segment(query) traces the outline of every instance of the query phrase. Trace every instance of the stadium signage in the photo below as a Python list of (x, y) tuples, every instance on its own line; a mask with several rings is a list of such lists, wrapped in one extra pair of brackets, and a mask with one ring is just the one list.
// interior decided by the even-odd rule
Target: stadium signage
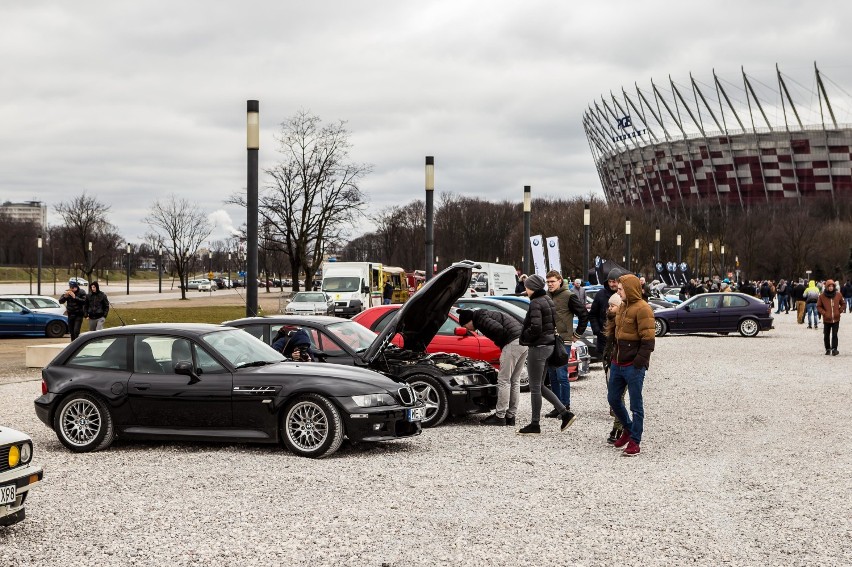
[(615, 142), (623, 141), (630, 138), (640, 137), (646, 133), (646, 129), (638, 130), (634, 130), (628, 133), (627, 128), (633, 128), (631, 117), (628, 115), (616, 119), (617, 128), (625, 133), (611, 137), (612, 141)]

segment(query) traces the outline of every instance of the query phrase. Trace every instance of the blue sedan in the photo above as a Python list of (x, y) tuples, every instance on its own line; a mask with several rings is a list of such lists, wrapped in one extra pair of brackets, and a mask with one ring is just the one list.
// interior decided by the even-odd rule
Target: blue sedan
[(34, 312), (21, 304), (11, 299), (0, 299), (0, 335), (9, 336), (44, 336), (52, 338), (62, 337), (67, 332), (68, 326), (67, 316), (48, 313)]
[(771, 315), (771, 306), (753, 297), (739, 293), (704, 293), (692, 297), (675, 308), (659, 309), (654, 312), (655, 322), (655, 335), (659, 337), (669, 333), (699, 333), (714, 332), (721, 333), (738, 332), (745, 337), (754, 337), (761, 331), (773, 329), (773, 319)]

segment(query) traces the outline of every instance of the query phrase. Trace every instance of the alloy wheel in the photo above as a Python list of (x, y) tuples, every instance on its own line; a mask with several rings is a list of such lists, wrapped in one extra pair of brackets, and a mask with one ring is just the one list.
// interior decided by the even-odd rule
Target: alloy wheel
[(313, 402), (303, 401), (293, 406), (288, 413), (286, 429), (289, 440), (296, 446), (305, 451), (313, 451), (323, 444), (329, 433), (329, 425), (328, 420), (322, 408)]
[(409, 385), (414, 390), (417, 400), (425, 403), (425, 415), (423, 421), (428, 422), (434, 418), (440, 407), (440, 398), (438, 393), (435, 388), (428, 384), (423, 382), (414, 382)]
[(63, 409), (60, 421), (64, 438), (71, 444), (77, 446), (85, 446), (92, 442), (100, 432), (102, 420), (100, 411), (94, 403), (87, 399), (76, 399)]

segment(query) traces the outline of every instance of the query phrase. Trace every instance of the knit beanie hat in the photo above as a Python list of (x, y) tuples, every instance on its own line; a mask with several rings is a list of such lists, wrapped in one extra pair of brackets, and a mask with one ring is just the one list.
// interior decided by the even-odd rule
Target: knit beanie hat
[(457, 313), (458, 315), (459, 325), (463, 326), (472, 321), (473, 315), (473, 311), (466, 309), (460, 309)]
[(619, 294), (617, 293), (613, 293), (610, 297), (608, 301), (609, 305), (613, 305), (617, 307), (621, 305), (623, 301)]
[(607, 279), (614, 281), (618, 281), (619, 277), (628, 273), (629, 272), (621, 268), (613, 268), (609, 273)]
[(545, 280), (541, 276), (537, 274), (533, 274), (526, 279), (524, 283), (525, 287), (533, 291), (543, 290), (545, 287)]

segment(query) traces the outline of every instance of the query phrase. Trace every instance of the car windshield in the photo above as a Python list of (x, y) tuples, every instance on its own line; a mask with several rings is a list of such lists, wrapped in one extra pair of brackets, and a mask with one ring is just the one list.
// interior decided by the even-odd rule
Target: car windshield
[(312, 292), (308, 293), (304, 292), (300, 292), (293, 297), (292, 302), (320, 303), (324, 303), (326, 301), (324, 293), (316, 293)]
[(327, 277), (329, 278), (324, 278), (322, 282), (323, 290), (329, 292), (353, 292), (359, 290), (360, 277)]
[(328, 332), (335, 337), (338, 341), (347, 345), (357, 352), (364, 352), (375, 340), (378, 335), (360, 324), (347, 320), (336, 323), (329, 324), (327, 327)]
[(284, 360), (283, 355), (248, 333), (235, 329), (234, 331), (228, 330), (216, 331), (203, 336), (204, 341), (223, 356), (236, 368), (242, 368), (250, 366), (261, 366), (276, 363)]

